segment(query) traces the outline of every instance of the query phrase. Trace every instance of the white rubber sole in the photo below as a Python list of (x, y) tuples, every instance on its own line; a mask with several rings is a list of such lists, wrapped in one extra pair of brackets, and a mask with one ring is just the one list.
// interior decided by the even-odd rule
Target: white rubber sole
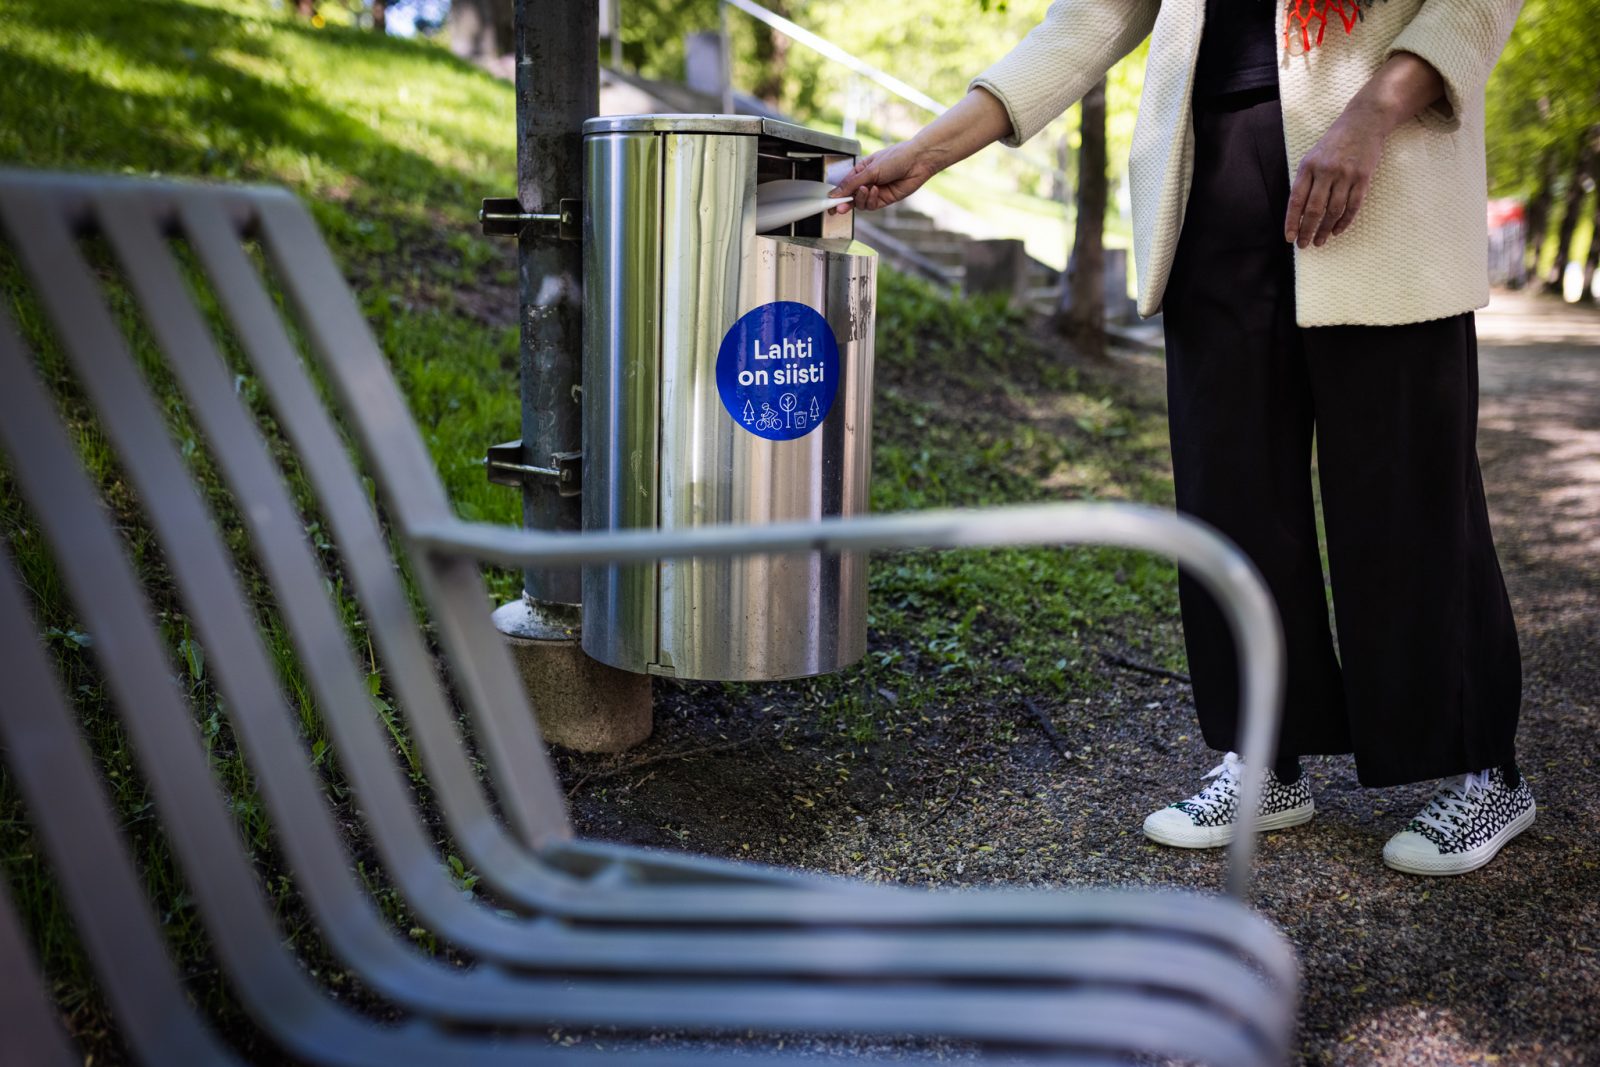
[[(1196, 826), (1186, 820), (1180, 823), (1176, 818), (1169, 823), (1162, 817), (1164, 812), (1171, 811), (1182, 817), (1182, 813), (1175, 809), (1165, 808), (1151, 814), (1145, 821), (1143, 829), (1146, 836), (1157, 843), (1174, 847), (1199, 849), (1221, 847), (1230, 843), (1234, 834), (1235, 825), (1211, 826)], [(1256, 820), (1257, 832), (1263, 832), (1284, 829), (1303, 824), (1309, 821), (1315, 813), (1315, 803), (1313, 799), (1303, 805), (1267, 815)]]
[(1446, 876), (1466, 873), (1484, 866), (1494, 858), (1502, 847), (1534, 822), (1537, 809), (1536, 804), (1511, 822), (1487, 842), (1471, 850), (1445, 855), (1414, 854), (1385, 847), (1383, 855), (1384, 863), (1391, 868), (1409, 874), (1424, 876)]

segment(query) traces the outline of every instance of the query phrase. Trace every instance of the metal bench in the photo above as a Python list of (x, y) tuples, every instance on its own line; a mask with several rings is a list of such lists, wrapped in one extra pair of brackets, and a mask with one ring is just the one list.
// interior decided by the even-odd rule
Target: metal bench
[[(1237, 834), (1229, 859), (1229, 895), (1175, 890), (925, 892), (575, 839), (528, 700), (489, 618), (480, 565), (542, 566), (760, 552), (1101, 543), (1165, 553), (1191, 569), (1220, 600), (1243, 654), (1247, 810), (1253, 810), (1275, 734), (1283, 655), (1274, 606), (1250, 563), (1213, 531), (1172, 512), (1114, 504), (1067, 504), (668, 533), (544, 534), (457, 520), (385, 361), (307, 212), (285, 191), (0, 171), (0, 226), (160, 548), (256, 783), (297, 894), (328, 952), (401, 1021), (376, 1021), (335, 1001), (286, 947), (171, 671), (152, 607), (10, 309), (0, 305), (0, 452), (81, 618), (93, 623), (93, 654), (225, 978), (257, 1028), (289, 1058), (316, 1064), (560, 1063), (649, 1056), (651, 1062), (705, 1063), (728, 1032), (950, 1039), (1024, 1062), (1098, 1062), (1131, 1054), (1231, 1065), (1283, 1063), (1292, 1037), (1299, 974), (1289, 944), (1244, 904), (1254, 835)], [(235, 1057), (185, 998), (7, 546), (0, 542), (0, 764), (15, 782), (128, 1047), (145, 1063), (227, 1062)], [(383, 869), (419, 924), (475, 961), (465, 969), (441, 966), (386, 920), (356, 872), (213, 512), (193, 478), (82, 243), (104, 237), (251, 543)], [(493, 899), (493, 906), (458, 891), (391, 750), (269, 439), (250, 412), (173, 248), (187, 245), (313, 491), (451, 838)], [(76, 1062), (1, 890), (0, 894), (0, 1063)], [(551, 1027), (703, 1034), (706, 1051), (603, 1053), (551, 1043)], [(402, 545), (446, 664), (440, 677), (386, 537)], [(476, 773), (446, 686), (455, 694), (487, 770)], [(363, 471), (375, 479), (383, 523), (362, 486)], [(269, 278), (293, 312), (281, 316)]]

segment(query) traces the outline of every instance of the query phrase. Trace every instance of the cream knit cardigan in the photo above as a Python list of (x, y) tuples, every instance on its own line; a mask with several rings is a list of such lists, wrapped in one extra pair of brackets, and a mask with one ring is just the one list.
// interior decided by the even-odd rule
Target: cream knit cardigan
[[(1300, 55), (1287, 55), (1282, 31), (1285, 0), (1276, 0), (1271, 17), (1279, 55), (1279, 85), (1290, 180), (1302, 160), (1377, 68), (1397, 51), (1411, 52), (1432, 64), (1443, 77), (1447, 99), (1393, 130), (1357, 216), (1348, 228), (1319, 247), (1293, 248), (1296, 318), (1298, 325), (1401, 324), (1439, 318), (1486, 306), (1489, 301), (1484, 114), (1484, 86), (1510, 35), (1523, 0), (1378, 0), (1348, 34), (1333, 13), (1321, 44)], [(1045, 19), (1012, 50), (971, 82), (998, 96), (1009, 115), (1013, 132), (1002, 143), (1019, 146), (1085, 94), (1149, 33), (1151, 43), (1129, 162), (1139, 316), (1148, 318), (1158, 312), (1187, 206), (1194, 158), (1191, 89), (1206, 0), (1054, 0)]]

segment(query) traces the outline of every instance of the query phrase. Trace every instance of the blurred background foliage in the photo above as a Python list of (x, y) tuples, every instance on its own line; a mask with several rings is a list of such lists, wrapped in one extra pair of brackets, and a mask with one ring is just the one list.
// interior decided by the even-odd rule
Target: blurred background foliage
[(1486, 94), (1487, 177), (1491, 193), (1519, 198), (1526, 206), (1535, 275), (1546, 289), (1591, 301), (1600, 245), (1592, 239), (1600, 221), (1600, 48), (1600, 40), (1594, 33), (1594, 10), (1580, 0), (1524, 0), (1514, 32), (1494, 72)]
[[(1600, 40), (1592, 31), (1592, 14), (1581, 0), (1524, 0), (1516, 28), (1487, 89), (1488, 192), (1524, 201), (1529, 217), (1534, 271), (1557, 289), (1568, 266), (1583, 264), (1586, 294), (1599, 250), (1590, 239), (1600, 207), (1594, 192), (1600, 181)], [(766, 0), (763, 5), (947, 105), (961, 97), (970, 78), (1000, 56), (1044, 16), (1051, 0), (901, 0), (892, 4), (863, 4), (840, 0)], [(868, 148), (908, 137), (931, 116), (735, 9), (728, 13), (734, 85), (804, 123), (855, 130)], [(1071, 240), (1073, 191), (1080, 140), (1080, 106), (1076, 104), (1025, 147), (1034, 164), (998, 153), (984, 153), (981, 168), (969, 165), (929, 190), (963, 210), (983, 208), (999, 227), (1028, 237), (1029, 252), (1059, 268)], [(721, 22), (718, 0), (596, 0), (616, 13), (618, 47), (602, 46), (602, 62), (619, 59), (622, 70), (647, 79), (681, 83), (685, 75), (685, 38), (691, 33), (716, 30)], [(277, 0), (278, 7), (338, 23), (429, 35), (463, 53), (461, 22), (502, 24), (508, 40), (513, 0)], [(1105, 138), (1110, 197), (1106, 220), (1107, 244), (1127, 245), (1125, 169), (1141, 88), (1148, 40), (1108, 75)]]

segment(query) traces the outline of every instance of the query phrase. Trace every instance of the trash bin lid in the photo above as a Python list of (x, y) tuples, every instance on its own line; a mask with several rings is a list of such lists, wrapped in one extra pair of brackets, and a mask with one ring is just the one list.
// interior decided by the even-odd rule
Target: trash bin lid
[(758, 116), (711, 114), (634, 114), (596, 117), (585, 121), (583, 131), (585, 136), (617, 132), (643, 132), (727, 134), (770, 137), (836, 154), (859, 156), (862, 147), (856, 140), (782, 121)]

